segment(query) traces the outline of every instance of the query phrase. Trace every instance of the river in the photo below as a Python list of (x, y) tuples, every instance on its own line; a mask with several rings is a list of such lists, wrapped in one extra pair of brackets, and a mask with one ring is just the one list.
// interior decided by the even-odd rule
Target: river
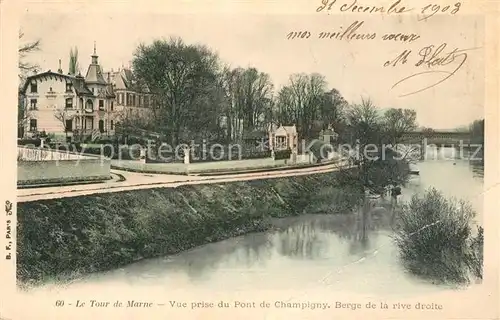
[[(56, 291), (67, 292), (91, 287), (94, 292), (117, 292), (134, 288), (158, 289), (165, 293), (174, 290), (180, 292), (206, 291), (245, 292), (257, 289), (264, 290), (314, 291), (327, 288), (333, 292), (353, 293), (380, 296), (408, 297), (436, 292), (445, 288), (428, 283), (406, 273), (397, 258), (397, 251), (391, 237), (391, 229), (387, 222), (387, 217), (382, 216), (373, 218), (367, 241), (360, 241), (360, 224), (354, 215), (333, 216), (329, 215), (305, 215), (298, 217), (280, 219), (273, 222), (277, 229), (268, 232), (248, 235), (202, 246), (176, 255), (145, 260), (112, 271), (89, 275)], [(420, 172), (420, 176), (414, 176), (403, 190), (402, 201), (406, 201), (414, 194), (421, 193), (429, 187), (434, 187), (447, 195), (462, 199), (469, 200), (478, 213), (477, 222), (481, 224), (483, 206), (482, 202), (483, 182), (481, 166), (472, 166), (467, 160), (428, 160), (416, 164)], [(452, 150), (440, 150), (448, 154)]]

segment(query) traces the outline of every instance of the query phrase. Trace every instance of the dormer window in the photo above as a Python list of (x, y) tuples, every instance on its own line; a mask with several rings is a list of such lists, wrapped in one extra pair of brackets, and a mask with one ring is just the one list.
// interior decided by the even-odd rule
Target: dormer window
[(72, 84), (71, 82), (67, 82), (66, 85), (66, 92), (72, 92)]
[(88, 99), (86, 102), (85, 109), (86, 112), (93, 112), (93, 104), (92, 100)]
[(32, 93), (36, 93), (38, 92), (37, 88), (37, 84), (36, 82), (32, 82), (30, 86), (30, 92)]

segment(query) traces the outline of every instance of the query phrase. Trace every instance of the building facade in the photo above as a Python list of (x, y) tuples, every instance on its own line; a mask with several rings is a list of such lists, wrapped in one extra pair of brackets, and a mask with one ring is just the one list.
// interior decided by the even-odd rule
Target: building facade
[(130, 69), (123, 68), (116, 71), (111, 70), (105, 74), (106, 78), (111, 85), (115, 98), (114, 118), (116, 123), (124, 123), (138, 121), (146, 122), (151, 120), (154, 116), (154, 97), (147, 87), (138, 85), (134, 80), (133, 74)]
[(75, 140), (86, 140), (90, 137), (114, 136), (116, 125), (127, 118), (143, 119), (151, 116), (152, 94), (132, 89), (130, 78), (132, 73), (128, 70), (104, 73), (99, 64), (95, 46), (85, 78), (81, 75), (64, 74), (61, 68), (56, 72), (49, 71), (29, 76), (20, 93), (22, 105), (21, 109), (25, 114), (23, 128), (24, 137), (34, 136), (42, 132), (53, 135), (58, 139)]

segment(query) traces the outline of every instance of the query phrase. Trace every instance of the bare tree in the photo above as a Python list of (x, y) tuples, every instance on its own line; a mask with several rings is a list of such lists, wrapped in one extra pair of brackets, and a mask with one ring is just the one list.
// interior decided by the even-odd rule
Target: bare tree
[(19, 35), (18, 37), (20, 44), (18, 48), (18, 52), (19, 60), (18, 64), (19, 72), (19, 77), (21, 81), (21, 85), (22, 85), (28, 74), (33, 72), (37, 72), (39, 68), (38, 64), (29, 63), (31, 62), (26, 62), (25, 58), (26, 58), (28, 54), (40, 50), (40, 44), (41, 44), (40, 40), (29, 42), (22, 42), (24, 35), (23, 31), (19, 31)]
[(65, 133), (66, 140), (67, 140), (69, 128), (67, 126), (67, 120), (72, 120), (74, 119), (74, 115), (70, 114), (70, 112), (66, 109), (57, 109), (54, 113), (54, 117), (61, 122), (62, 125)]
[(396, 146), (404, 134), (413, 131), (417, 128), (416, 117), (416, 110), (398, 108), (400, 109), (391, 108), (384, 113), (384, 123), (387, 132), (390, 137), (391, 142), (393, 146)]
[(26, 79), (30, 73), (37, 72), (40, 66), (26, 61), (27, 55), (40, 49), (40, 40), (29, 42), (23, 42), (24, 33), (21, 31), (19, 31), (18, 39), (20, 44), (18, 48), (18, 67), (19, 71), (18, 75), (19, 79), (18, 106), (18, 135), (23, 135), (24, 128), (30, 116), (28, 108), (25, 102), (25, 98), (23, 95), (22, 90), (25, 83)]
[(278, 94), (278, 102), (279, 113), (278, 118), (281, 123), (292, 123), (296, 124), (302, 137), (311, 137), (312, 130), (315, 120), (319, 119), (320, 115), (320, 107), (325, 101), (324, 96), (326, 89), (326, 82), (323, 76), (319, 74), (295, 74), (290, 77), (288, 85), (282, 88)]

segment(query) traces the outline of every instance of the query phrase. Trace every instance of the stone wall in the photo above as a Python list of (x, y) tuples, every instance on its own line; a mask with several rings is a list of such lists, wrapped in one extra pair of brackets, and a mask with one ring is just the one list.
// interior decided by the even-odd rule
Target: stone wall
[(28, 185), (52, 183), (64, 183), (88, 181), (105, 180), (110, 179), (110, 168), (111, 164), (109, 159), (98, 157), (100, 156), (83, 156), (76, 153), (47, 150), (32, 148), (18, 147), (17, 185)]

